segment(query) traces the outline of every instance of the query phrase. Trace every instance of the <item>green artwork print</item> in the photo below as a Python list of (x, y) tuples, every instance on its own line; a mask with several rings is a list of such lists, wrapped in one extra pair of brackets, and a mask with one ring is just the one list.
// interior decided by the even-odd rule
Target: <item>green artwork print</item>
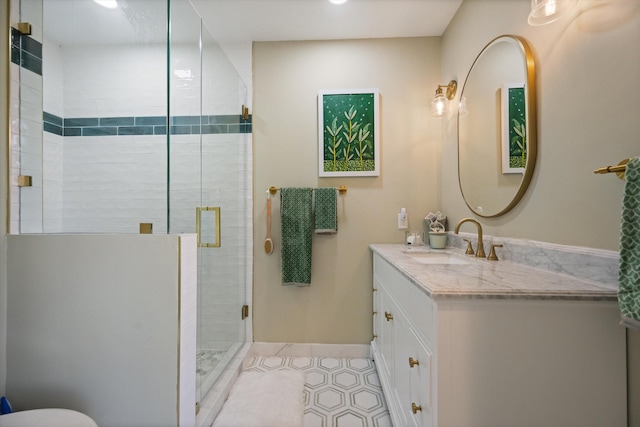
[(515, 173), (524, 173), (527, 160), (527, 133), (525, 89), (524, 84), (517, 83), (503, 85), (502, 98), (502, 124), (503, 128), (502, 133), (502, 174)]
[(509, 165), (513, 168), (524, 168), (526, 164), (526, 128), (524, 87), (509, 88), (509, 122), (511, 126), (509, 136)]
[(354, 90), (337, 92), (321, 91), (318, 98), (319, 120), (319, 176), (379, 176), (377, 113), (377, 90), (358, 91)]

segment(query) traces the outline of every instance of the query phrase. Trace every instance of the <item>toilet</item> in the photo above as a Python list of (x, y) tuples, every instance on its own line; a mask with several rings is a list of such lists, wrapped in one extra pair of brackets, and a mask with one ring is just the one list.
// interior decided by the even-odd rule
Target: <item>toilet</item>
[(95, 421), (86, 415), (77, 411), (65, 409), (52, 409), (39, 409), (20, 411), (0, 415), (0, 427), (98, 427)]

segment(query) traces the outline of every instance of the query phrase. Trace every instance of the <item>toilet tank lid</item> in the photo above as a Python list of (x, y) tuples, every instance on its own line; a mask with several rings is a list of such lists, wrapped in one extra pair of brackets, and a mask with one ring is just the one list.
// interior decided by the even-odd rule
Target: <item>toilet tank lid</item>
[(40, 425), (50, 427), (66, 427), (70, 426), (79, 427), (99, 427), (91, 418), (84, 414), (73, 410), (54, 408), (38, 409), (13, 412), (9, 414), (0, 415), (0, 427), (36, 427)]

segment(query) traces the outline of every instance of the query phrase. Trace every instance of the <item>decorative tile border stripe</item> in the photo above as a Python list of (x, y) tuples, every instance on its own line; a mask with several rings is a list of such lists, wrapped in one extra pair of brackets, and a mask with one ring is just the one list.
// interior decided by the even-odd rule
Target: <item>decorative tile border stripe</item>
[[(117, 117), (71, 118), (64, 119), (58, 116), (45, 112), (43, 113), (44, 131), (63, 136), (100, 136), (163, 135), (167, 134), (167, 118), (163, 116), (153, 116), (137, 117), (133, 116)], [(209, 134), (229, 134), (252, 133), (252, 115), (246, 120), (240, 115), (214, 115), (210, 116), (171, 116), (170, 133), (174, 135)]]
[(39, 75), (42, 75), (42, 44), (31, 37), (22, 34), (16, 29), (12, 27), (11, 30), (11, 61), (16, 64), (33, 72)]

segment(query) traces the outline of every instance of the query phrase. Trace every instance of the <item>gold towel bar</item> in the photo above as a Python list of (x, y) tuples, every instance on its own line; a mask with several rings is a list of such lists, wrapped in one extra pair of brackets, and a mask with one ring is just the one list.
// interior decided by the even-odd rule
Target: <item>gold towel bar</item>
[[(345, 194), (347, 191), (347, 187), (345, 186), (341, 186), (337, 188), (337, 189), (340, 194)], [(277, 193), (276, 192), (280, 189), (279, 188), (272, 186), (267, 190), (273, 195)]]
[(626, 159), (621, 161), (618, 165), (614, 166), (601, 167), (601, 168), (594, 170), (594, 173), (599, 174), (611, 173), (615, 173), (619, 178), (624, 180), (625, 177), (626, 165), (630, 159)]

